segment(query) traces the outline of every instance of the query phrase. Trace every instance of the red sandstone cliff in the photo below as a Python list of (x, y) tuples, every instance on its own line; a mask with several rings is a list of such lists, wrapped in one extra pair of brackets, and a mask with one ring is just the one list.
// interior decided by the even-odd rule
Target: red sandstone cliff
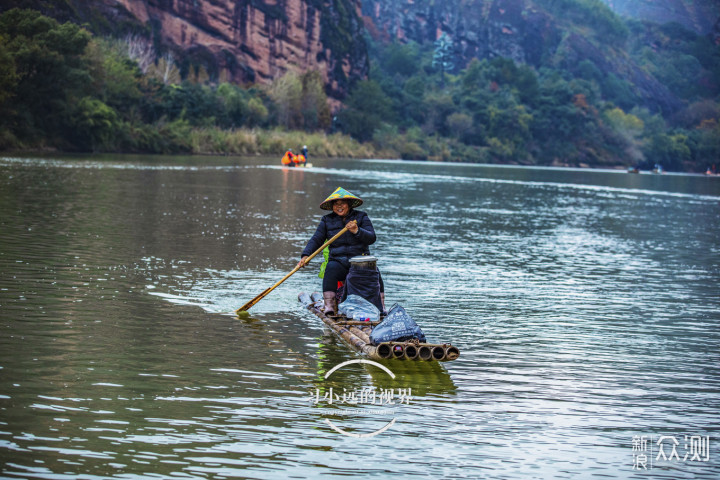
[[(253, 0), (98, 0), (107, 6), (112, 3), (118, 4), (139, 22), (150, 27), (155, 38), (164, 46), (204, 64), (212, 74), (238, 82), (250, 82), (267, 83), (288, 71), (320, 70), (331, 97), (342, 98), (351, 79), (366, 77), (368, 68), (367, 55), (361, 34), (362, 25), (358, 19), (359, 2), (355, 0)], [(343, 40), (334, 44), (332, 40), (340, 36)]]
[(66, 0), (62, 2), (48, 2), (37, 0), (5, 0), (0, 7), (0, 12), (14, 7), (33, 8), (62, 22), (71, 21), (87, 25), (94, 33), (121, 36), (125, 34), (143, 32), (157, 52), (172, 51), (183, 65), (204, 66), (212, 78), (244, 83), (268, 83), (288, 71), (303, 72), (317, 69), (325, 81), (327, 94), (336, 100), (344, 97), (352, 80), (366, 77), (369, 69), (367, 50), (362, 34), (364, 28), (359, 16), (360, 0)]

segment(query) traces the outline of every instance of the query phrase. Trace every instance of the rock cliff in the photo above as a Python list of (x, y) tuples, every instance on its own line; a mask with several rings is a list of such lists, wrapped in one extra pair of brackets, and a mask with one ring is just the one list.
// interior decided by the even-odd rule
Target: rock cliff
[(559, 33), (552, 26), (549, 17), (541, 11), (532, 8), (527, 0), (447, 0), (440, 2), (432, 0), (363, 0), (362, 7), (363, 19), (371, 32), (383, 32), (381, 36), (402, 41), (413, 41), (421, 44), (435, 41), (444, 31), (453, 41), (457, 57), (456, 65), (461, 69), (473, 58), (489, 58), (500, 56), (512, 59), (517, 62), (539, 65), (545, 51), (560, 42)]
[(363, 26), (358, 14), (361, 0), (67, 0), (63, 2), (48, 2), (37, 0), (7, 0), (0, 11), (13, 7), (34, 8), (61, 21), (73, 21), (86, 24), (97, 33), (121, 34), (129, 31), (149, 34), (157, 50), (170, 50), (186, 61), (204, 66), (212, 78), (221, 78), (242, 83), (267, 83), (288, 71), (319, 70), (323, 78), (330, 98), (343, 99), (352, 80), (366, 77), (369, 69), (367, 50), (363, 37)]
[[(403, 42), (412, 41), (422, 44), (432, 43), (444, 32), (453, 40), (456, 69), (462, 69), (474, 58), (484, 59), (500, 56), (537, 67), (556, 65), (572, 71), (576, 65), (584, 60), (591, 61), (602, 72), (611, 73), (635, 86), (635, 92), (647, 107), (655, 111), (673, 112), (681, 105), (676, 97), (655, 79), (630, 62), (620, 46), (622, 39), (614, 42), (608, 38), (586, 38), (585, 32), (592, 31), (594, 27), (583, 24), (585, 11), (577, 11), (570, 15), (556, 5), (564, 3), (538, 0), (446, 0), (442, 2), (431, 0), (363, 0), (362, 9), (363, 20), (368, 28), (380, 41), (394, 39)], [(608, 23), (598, 31), (618, 34), (612, 29), (625, 28), (609, 11), (602, 19)]]
[(162, 44), (206, 63), (212, 74), (225, 74), (234, 81), (267, 83), (288, 71), (320, 70), (332, 97), (341, 98), (346, 93), (350, 79), (366, 77), (368, 69), (367, 53), (362, 37), (362, 26), (357, 15), (358, 5), (355, 0), (212, 0), (208, 1), (184, 0), (117, 0), (134, 18), (151, 27), (153, 34)]
[(678, 0), (602, 0), (615, 12), (620, 15), (643, 20), (648, 20), (658, 23), (678, 22), (687, 28), (701, 34), (709, 33), (720, 16), (720, 3), (716, 0), (696, 0), (692, 1)]

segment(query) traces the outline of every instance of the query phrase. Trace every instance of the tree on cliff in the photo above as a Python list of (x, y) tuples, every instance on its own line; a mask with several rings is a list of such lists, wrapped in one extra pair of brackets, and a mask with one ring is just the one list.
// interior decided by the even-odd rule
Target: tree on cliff
[(445, 84), (445, 72), (450, 72), (454, 68), (453, 57), (453, 40), (444, 32), (434, 43), (435, 47), (432, 64), (434, 68), (440, 71), (441, 85), (443, 88)]

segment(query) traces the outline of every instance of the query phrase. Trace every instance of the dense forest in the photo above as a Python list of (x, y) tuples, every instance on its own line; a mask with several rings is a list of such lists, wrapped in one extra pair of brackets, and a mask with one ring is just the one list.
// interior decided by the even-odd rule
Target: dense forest
[(452, 40), (444, 34), (433, 44), (387, 42), (369, 33), (366, 37), (371, 63), (369, 79), (354, 83), (339, 109), (332, 113), (320, 72), (288, 73), (266, 85), (238, 85), (210, 75), (201, 65), (186, 65), (169, 52), (158, 52), (141, 37), (129, 35), (114, 37), (98, 36), (73, 23), (61, 23), (32, 10), (11, 9), (0, 15), (0, 150), (58, 149), (62, 151), (245, 154), (279, 154), (287, 148), (307, 144), (312, 155), (373, 157), (493, 163), (651, 168), (656, 164), (673, 171), (703, 171), (720, 160), (720, 47), (707, 35), (696, 34), (675, 23), (662, 25), (619, 18), (598, 0), (556, 1), (557, 8), (583, 8), (582, 22), (576, 22), (584, 37), (598, 40), (641, 67), (642, 71), (664, 85), (680, 101), (675, 109), (655, 108), (637, 95), (636, 85), (588, 61), (550, 61), (538, 68), (503, 57), (471, 61), (466, 65), (454, 65)]

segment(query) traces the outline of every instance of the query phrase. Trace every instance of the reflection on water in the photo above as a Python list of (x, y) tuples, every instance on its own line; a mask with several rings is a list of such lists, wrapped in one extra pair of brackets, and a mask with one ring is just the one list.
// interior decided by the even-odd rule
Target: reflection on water
[[(11, 478), (101, 478), (130, 476), (272, 478), (346, 475), (530, 478), (718, 478), (718, 455), (720, 279), (720, 180), (690, 175), (629, 175), (615, 172), (376, 161), (313, 161), (317, 169), (277, 168), (275, 159), (131, 157), (104, 157), (46, 159), (0, 158), (0, 454), (2, 475)], [(315, 265), (292, 276), (240, 320), (229, 313), (289, 273), (320, 218), (319, 203), (339, 185), (361, 196), (380, 236), (372, 252), (379, 256), (389, 301), (403, 304), (432, 341), (451, 342), (461, 348), (461, 358), (449, 363), (386, 362), (396, 379), (374, 366), (354, 363), (324, 378), (334, 366), (358, 357), (297, 302), (297, 292), (320, 288)], [(661, 435), (676, 436), (681, 459), (691, 436), (710, 436), (709, 461), (657, 461), (647, 473), (633, 469), (635, 435), (657, 440)], [(327, 394), (412, 389), (410, 400), (375, 416), (366, 404), (354, 416), (340, 415), (343, 405), (312, 401), (313, 394)], [(328, 418), (349, 431), (365, 434), (394, 419), (391, 429), (371, 438), (351, 438), (333, 431), (326, 422)]]

